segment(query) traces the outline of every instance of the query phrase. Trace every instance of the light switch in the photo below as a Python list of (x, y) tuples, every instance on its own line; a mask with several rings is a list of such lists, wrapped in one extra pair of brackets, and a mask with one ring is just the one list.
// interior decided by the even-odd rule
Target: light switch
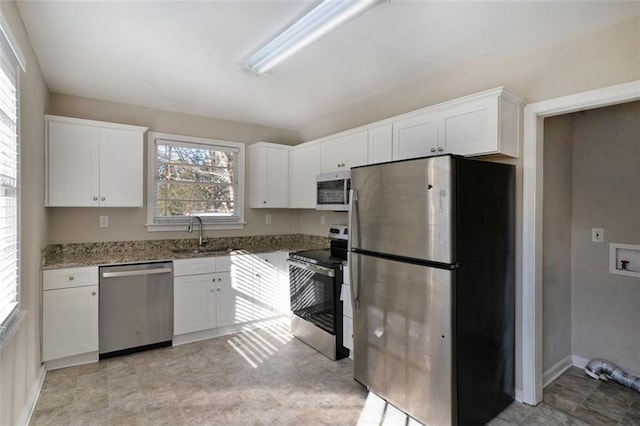
[(109, 217), (106, 215), (101, 215), (99, 219), (99, 225), (101, 228), (105, 228), (109, 226)]
[(604, 232), (603, 228), (592, 228), (592, 242), (598, 242), (600, 243), (604, 241)]

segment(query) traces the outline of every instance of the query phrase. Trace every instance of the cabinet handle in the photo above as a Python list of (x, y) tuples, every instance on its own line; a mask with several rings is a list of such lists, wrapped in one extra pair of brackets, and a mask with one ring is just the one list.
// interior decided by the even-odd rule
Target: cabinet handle
[(105, 201), (106, 198), (105, 197), (101, 197), (101, 201)]
[(97, 201), (98, 199), (97, 195), (96, 197), (95, 195), (93, 198), (93, 201)]
[(93, 296), (95, 296), (97, 293), (95, 291), (90, 294)]
[(443, 151), (443, 148), (442, 147), (438, 147), (438, 151), (441, 152)]
[(431, 152), (434, 153), (436, 152), (436, 149), (435, 148), (431, 148)]
[(223, 280), (220, 278), (218, 278), (218, 282), (221, 282)]
[(217, 288), (217, 291), (221, 291), (221, 288)]
[(69, 281), (73, 281), (74, 280), (74, 276), (69, 276), (68, 279)]

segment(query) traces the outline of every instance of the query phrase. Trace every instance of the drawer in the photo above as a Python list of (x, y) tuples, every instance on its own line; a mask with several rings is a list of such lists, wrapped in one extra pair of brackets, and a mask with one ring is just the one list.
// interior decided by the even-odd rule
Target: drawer
[(343, 303), (343, 315), (346, 317), (351, 318), (353, 317), (350, 290), (350, 286), (343, 284), (341, 287), (341, 292), (340, 299)]
[(79, 287), (90, 285), (98, 285), (98, 266), (93, 266), (91, 267), (68, 268), (62, 269), (53, 269), (43, 271), (43, 290), (50, 290), (66, 288)]
[(182, 276), (191, 275), (212, 273), (216, 272), (216, 257), (208, 257), (206, 258), (183, 259), (173, 260), (174, 268), (174, 276)]

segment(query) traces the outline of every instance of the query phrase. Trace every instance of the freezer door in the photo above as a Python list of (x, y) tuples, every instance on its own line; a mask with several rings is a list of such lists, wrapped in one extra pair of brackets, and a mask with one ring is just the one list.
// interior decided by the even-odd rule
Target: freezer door
[(368, 166), (352, 169), (352, 196), (350, 236), (352, 249), (356, 249), (445, 263), (454, 263), (453, 214), (455, 159), (449, 156), (442, 156)]
[(354, 307), (354, 378), (390, 403), (426, 425), (446, 425), (455, 423), (454, 372), (452, 366), (452, 291), (454, 271), (433, 268), (352, 253), (351, 262), (352, 296), (357, 302)]

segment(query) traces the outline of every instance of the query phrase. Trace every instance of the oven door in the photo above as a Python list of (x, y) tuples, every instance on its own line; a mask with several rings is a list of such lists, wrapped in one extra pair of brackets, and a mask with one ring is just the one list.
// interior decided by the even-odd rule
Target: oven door
[(323, 330), (336, 336), (336, 284), (335, 270), (310, 263), (303, 262), (297, 259), (288, 259), (289, 266), (291, 309), (295, 315), (312, 323)]

